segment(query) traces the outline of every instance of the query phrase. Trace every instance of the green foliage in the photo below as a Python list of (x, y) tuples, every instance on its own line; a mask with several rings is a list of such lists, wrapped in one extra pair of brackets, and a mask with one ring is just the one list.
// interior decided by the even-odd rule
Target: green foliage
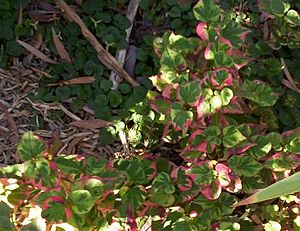
[[(276, 181), (299, 169), (300, 140), (299, 135), (299, 95), (291, 90), (291, 79), (287, 82), (281, 58), (285, 60), (296, 85), (299, 81), (299, 4), (292, 2), (276, 1), (245, 2), (236, 9), (234, 1), (220, 1), (220, 6), (211, 0), (201, 0), (191, 8), (191, 4), (180, 4), (175, 0), (161, 2), (142, 0), (140, 4), (144, 19), (151, 25), (176, 31), (143, 36), (137, 43), (137, 63), (135, 72), (142, 84), (134, 88), (123, 82), (118, 88), (112, 91), (112, 82), (108, 80), (109, 72), (100, 64), (96, 55), (87, 42), (81, 38), (80, 30), (75, 23), (67, 23), (63, 26), (55, 22), (45, 29), (45, 40), (51, 51), (55, 50), (49, 29), (53, 25), (65, 40), (66, 48), (75, 60), (73, 64), (60, 63), (51, 67), (52, 78), (42, 80), (38, 94), (31, 99), (49, 102), (62, 101), (75, 98), (70, 108), (77, 113), (85, 104), (95, 110), (95, 118), (112, 121), (113, 125), (99, 129), (99, 143), (107, 146), (125, 135), (130, 147), (141, 147), (150, 152), (140, 156), (113, 160), (54, 153), (49, 145), (31, 132), (25, 133), (18, 144), (18, 154), (22, 163), (0, 168), (0, 211), (3, 216), (0, 220), (0, 229), (10, 230), (22, 226), (18, 214), (28, 215), (28, 209), (38, 205), (42, 210), (41, 217), (32, 220), (32, 228), (38, 219), (44, 218), (47, 224), (66, 222), (81, 230), (106, 229), (114, 221), (131, 230), (141, 229), (148, 218), (152, 219), (153, 230), (246, 230), (254, 228), (251, 213), (257, 212), (263, 221), (265, 230), (280, 230), (281, 225), (286, 225), (284, 218), (286, 211), (277, 209), (271, 204), (265, 209), (250, 206), (234, 211), (233, 205), (245, 195), (268, 186), (277, 189), (262, 196), (259, 201), (298, 191), (300, 187), (291, 180), (296, 178), (297, 174), (271, 185)], [(89, 0), (83, 2), (81, 15), (85, 23), (111, 53), (127, 47), (125, 30), (131, 25), (122, 13), (125, 1), (101, 1)], [(6, 32), (0, 35), (0, 40), (5, 44), (0, 63), (8, 61), (8, 56), (21, 56), (24, 50), (14, 41), (15, 36), (26, 36), (30, 27), (28, 21), (13, 31), (12, 22), (4, 22), (4, 18), (10, 18), (10, 9), (18, 9), (17, 1), (2, 1), (0, 8), (0, 30)], [(69, 80), (83, 75), (92, 75), (96, 80), (91, 84), (52, 86), (57, 82)], [(171, 146), (170, 158), (166, 159), (158, 156), (162, 143)], [(295, 217), (292, 226), (299, 227), (298, 221)], [(11, 209), (6, 205), (6, 201), (10, 202)], [(144, 76), (151, 76), (151, 82)], [(281, 182), (290, 183), (282, 186)], [(286, 191), (278, 190), (279, 186)]]

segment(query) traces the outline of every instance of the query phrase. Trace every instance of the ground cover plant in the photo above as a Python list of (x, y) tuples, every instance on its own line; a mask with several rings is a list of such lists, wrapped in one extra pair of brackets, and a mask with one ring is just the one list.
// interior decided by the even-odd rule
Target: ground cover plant
[[(299, 191), (299, 187), (263, 199), (272, 199), (263, 204), (235, 206), (240, 201), (261, 189), (294, 174), (299, 168), (300, 140), (299, 115), (299, 76), (300, 20), (298, 3), (278, 0), (248, 1), (222, 1), (202, 0), (196, 3), (171, 1), (160, 3), (156, 1), (140, 1), (146, 22), (152, 22), (158, 32), (143, 37), (143, 42), (135, 41), (137, 46), (137, 64), (135, 68), (137, 79), (143, 73), (152, 77), (141, 78), (140, 86), (132, 87), (124, 81), (116, 90), (111, 90), (112, 84), (108, 79), (109, 73), (97, 60), (97, 55), (80, 34), (80, 30), (74, 22), (51, 22), (45, 33), (51, 51), (55, 53), (57, 48), (51, 39), (49, 27), (63, 34), (69, 54), (76, 61), (72, 64), (63, 62), (49, 66), (52, 77), (41, 81), (38, 93), (30, 96), (30, 100), (67, 103), (73, 113), (79, 113), (85, 105), (95, 110), (95, 118), (106, 120), (106, 126), (98, 132), (101, 144), (110, 144), (125, 134), (132, 149), (143, 147), (142, 155), (113, 159), (60, 152), (62, 144), (59, 138), (44, 139), (29, 131), (24, 133), (17, 147), (18, 163), (0, 168), (0, 191), (0, 230), (70, 230), (71, 226), (81, 230), (146, 230), (150, 227), (154, 230), (300, 230), (299, 194), (285, 195)], [(89, 1), (83, 1), (81, 16), (90, 29), (111, 53), (127, 46), (123, 33), (130, 25), (120, 13), (127, 1)], [(59, 84), (79, 76), (93, 76), (96, 80), (89, 84), (67, 85)], [(161, 154), (161, 150), (167, 146), (169, 154)], [(60, 112), (52, 115), (53, 119), (61, 117)], [(17, 55), (22, 55), (23, 48), (15, 46), (21, 50)], [(11, 43), (7, 38), (5, 44)], [(167, 21), (161, 20), (165, 16)]]

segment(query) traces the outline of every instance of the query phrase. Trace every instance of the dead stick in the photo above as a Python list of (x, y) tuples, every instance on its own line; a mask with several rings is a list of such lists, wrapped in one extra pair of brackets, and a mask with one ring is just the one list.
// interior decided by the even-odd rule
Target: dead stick
[(132, 85), (134, 86), (138, 86), (140, 84), (134, 80), (120, 65), (114, 57), (107, 51), (102, 46), (97, 39), (89, 30), (79, 16), (75, 13), (73, 9), (64, 2), (64, 0), (55, 0), (56, 4), (71, 18), (78, 24), (82, 31), (82, 33), (85, 37), (90, 43), (96, 51), (99, 59), (106, 67), (115, 72), (120, 76), (122, 77)]

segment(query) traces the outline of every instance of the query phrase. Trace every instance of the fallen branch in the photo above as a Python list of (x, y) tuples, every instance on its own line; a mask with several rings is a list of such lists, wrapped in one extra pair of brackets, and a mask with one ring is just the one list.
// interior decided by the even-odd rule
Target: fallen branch
[[(133, 25), (133, 21), (135, 17), (138, 7), (140, 0), (131, 0), (128, 7), (126, 15), (126, 18), (128, 18), (131, 24), (131, 25), (126, 31), (127, 35), (126, 37), (127, 43), (129, 40)], [(123, 68), (123, 66), (125, 61), (127, 50), (128, 49), (124, 49), (117, 51), (117, 52), (115, 56), (117, 60)], [(110, 75), (110, 80), (112, 81), (113, 85), (112, 89), (114, 90), (117, 89), (119, 84), (122, 80), (113, 70)]]
[(139, 85), (122, 67), (112, 55), (107, 51), (102, 46), (97, 39), (90, 31), (81, 19), (74, 11), (71, 7), (66, 4), (65, 1), (61, 0), (55, 0), (55, 2), (65, 13), (68, 16), (72, 19), (78, 24), (81, 29), (84, 36), (90, 43), (97, 53), (98, 57), (98, 58), (106, 67), (115, 72), (121, 77), (122, 77), (132, 85), (134, 86), (138, 86)]

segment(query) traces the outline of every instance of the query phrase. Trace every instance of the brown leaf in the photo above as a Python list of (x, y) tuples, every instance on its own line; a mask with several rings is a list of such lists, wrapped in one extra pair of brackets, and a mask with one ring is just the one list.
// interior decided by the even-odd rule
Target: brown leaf
[(89, 76), (85, 76), (87, 77), (80, 77), (74, 78), (63, 82), (69, 85), (80, 84), (85, 84), (92, 83), (96, 80), (95, 77)]
[(111, 122), (99, 119), (93, 119), (91, 120), (82, 120), (71, 122), (70, 125), (80, 128), (84, 128), (93, 130), (96, 129), (101, 128), (106, 126), (111, 125)]
[(71, 79), (66, 81), (62, 81), (58, 83), (49, 84), (46, 86), (55, 86), (70, 85), (83, 84), (87, 84), (95, 82), (96, 78), (91, 76), (87, 76), (85, 77), (79, 77)]
[(53, 64), (55, 64), (57, 63), (53, 60), (49, 58), (44, 54), (40, 51), (27, 43), (20, 40), (16, 40), (19, 44), (32, 53), (39, 58), (45, 61), (46, 62)]
[(65, 49), (64, 46), (56, 34), (54, 29), (52, 27), (52, 35), (55, 46), (59, 56), (61, 57), (61, 59), (69, 63), (72, 63), (72, 61), (69, 55)]

